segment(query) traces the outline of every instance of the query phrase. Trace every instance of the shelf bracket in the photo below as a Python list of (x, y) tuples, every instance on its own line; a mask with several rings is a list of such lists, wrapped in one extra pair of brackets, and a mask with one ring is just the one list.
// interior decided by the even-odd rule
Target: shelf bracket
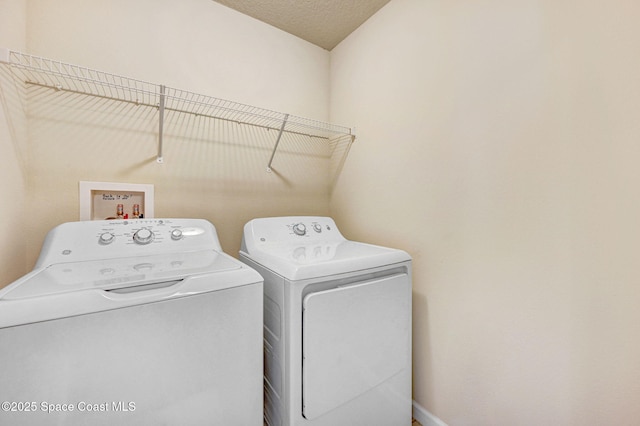
[(158, 146), (157, 163), (163, 163), (163, 132), (164, 122), (165, 100), (165, 86), (160, 84), (159, 89), (159, 120), (158, 118), (159, 125), (158, 142)]
[(267, 166), (267, 172), (271, 172), (272, 171), (271, 166), (272, 163), (277, 149), (281, 139), (285, 126), (289, 116), (289, 114), (285, 114), (281, 127), (280, 127), (276, 142), (274, 148)]

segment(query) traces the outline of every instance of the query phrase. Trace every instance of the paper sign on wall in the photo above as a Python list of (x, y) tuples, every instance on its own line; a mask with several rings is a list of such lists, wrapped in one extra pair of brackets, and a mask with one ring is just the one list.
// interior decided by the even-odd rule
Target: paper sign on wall
[(79, 187), (80, 220), (104, 220), (150, 218), (154, 217), (153, 184), (137, 184), (81, 181)]

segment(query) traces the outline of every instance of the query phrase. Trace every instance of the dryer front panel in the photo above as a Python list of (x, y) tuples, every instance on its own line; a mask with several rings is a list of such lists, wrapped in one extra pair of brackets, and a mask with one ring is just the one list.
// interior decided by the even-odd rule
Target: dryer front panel
[(375, 388), (404, 369), (410, 368), (411, 298), (411, 284), (408, 274), (402, 273), (386, 277), (360, 282), (309, 294), (303, 300), (303, 311), (302, 410), (305, 418), (311, 420), (323, 415)]

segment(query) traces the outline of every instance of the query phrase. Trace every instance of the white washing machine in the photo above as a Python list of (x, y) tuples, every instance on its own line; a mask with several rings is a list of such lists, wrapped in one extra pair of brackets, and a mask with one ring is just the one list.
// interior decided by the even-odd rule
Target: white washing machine
[(332, 426), (409, 426), (412, 420), (411, 369), (411, 257), (403, 251), (350, 241), (342, 236), (333, 220), (327, 217), (282, 217), (255, 219), (245, 225), (239, 258), (264, 276), (265, 422), (271, 426), (285, 425)]
[(0, 425), (219, 425), (263, 425), (262, 277), (258, 273), (222, 252), (214, 226), (205, 220), (189, 219), (138, 219), (132, 220), (75, 222), (59, 225), (48, 234), (34, 270), (0, 291), (0, 402)]

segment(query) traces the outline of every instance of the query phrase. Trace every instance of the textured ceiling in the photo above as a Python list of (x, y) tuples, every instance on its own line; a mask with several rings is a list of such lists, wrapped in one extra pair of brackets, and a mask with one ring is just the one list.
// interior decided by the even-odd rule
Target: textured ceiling
[(278, 28), (328, 50), (331, 50), (390, 0), (214, 0), (219, 3)]

